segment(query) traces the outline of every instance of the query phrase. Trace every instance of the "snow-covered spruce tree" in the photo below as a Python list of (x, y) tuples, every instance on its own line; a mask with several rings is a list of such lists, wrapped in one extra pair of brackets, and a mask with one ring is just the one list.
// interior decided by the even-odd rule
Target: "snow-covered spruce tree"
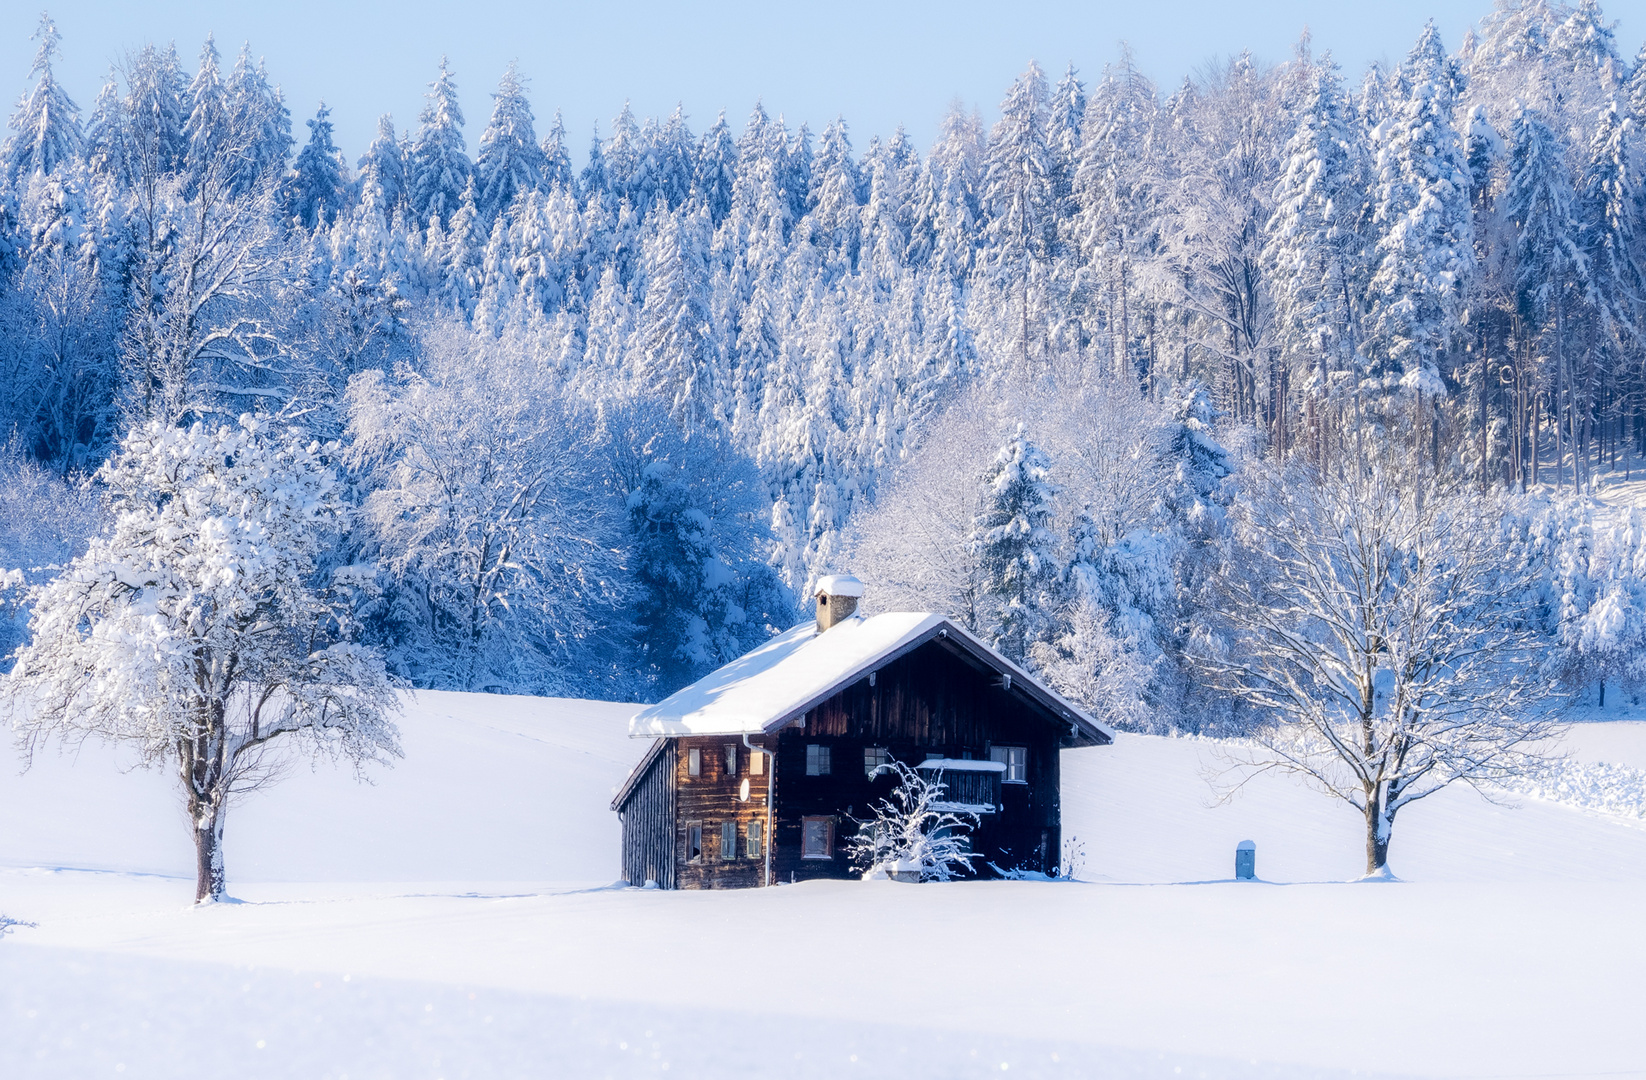
[(1469, 162), (1452, 123), (1460, 77), (1454, 61), (1446, 56), (1438, 32), (1431, 21), (1401, 69), (1405, 94), (1386, 124), (1387, 133), (1379, 148), (1373, 194), (1377, 267), (1369, 286), (1373, 345), (1388, 374), (1411, 376), (1422, 398), (1438, 380), (1441, 357), (1457, 329), (1468, 284), (1475, 267)]
[(1555, 680), (1540, 670), (1542, 645), (1533, 622), (1536, 579), (1508, 554), (1501, 507), (1418, 464), (1385, 461), (1324, 478), (1296, 469), (1252, 474), (1234, 508), (1226, 560), (1213, 584), (1208, 629), (1195, 644), (1194, 658), (1210, 682), (1260, 713), (1268, 721), (1254, 732), (1255, 751), (1233, 771), (1241, 779), (1269, 770), (1290, 772), (1353, 807), (1365, 822), (1367, 875), (1386, 875), (1393, 823), (1402, 809), (1458, 781), (1480, 788), (1537, 768), (1554, 725)]
[(413, 140), (407, 162), (409, 175), (409, 201), (414, 215), (420, 227), (433, 218), (445, 223), (456, 213), (473, 173), (473, 167), (467, 155), (462, 130), (464, 119), (458, 100), (455, 77), (443, 55), (436, 80), (431, 83), (426, 104), (419, 117), (420, 126)]
[(766, 560), (771, 547), (770, 505), (754, 464), (712, 428), (686, 439), (670, 420), (664, 403), (642, 401), (606, 409), (602, 421), (600, 457), (608, 462), (613, 484), (623, 497), (628, 529), (627, 568), (633, 580), (634, 596), (627, 609), (634, 631), (634, 661), (648, 679), (640, 691), (659, 698), (741, 655), (794, 622), (794, 601)]
[(1050, 528), (1055, 512), (1053, 501), (1056, 491), (1049, 479), (1051, 464), (1046, 455), (1028, 438), (1025, 426), (1021, 423), (982, 478), (986, 493), (983, 507), (974, 520), (969, 543), (980, 570), (984, 612), (983, 637), (1016, 663), (1024, 663), (1033, 644), (1043, 638), (1051, 622), (1051, 594), (1058, 575), (1057, 540)]
[(533, 115), (525, 93), (524, 82), (514, 62), (510, 62), (493, 96), (494, 106), (490, 120), (480, 139), (475, 166), (478, 211), (488, 225), (520, 195), (536, 189), (543, 176), (546, 158), (534, 135)]
[(314, 118), (306, 122), (310, 132), (309, 140), (294, 162), (293, 173), (286, 181), (283, 193), (284, 214), (288, 221), (295, 221), (305, 230), (313, 231), (319, 224), (330, 225), (347, 206), (350, 186), (346, 161), (332, 142), (333, 126), (329, 118), (331, 110), (321, 101)]
[(79, 159), (84, 148), (78, 108), (54, 78), (52, 62), (59, 49), (60, 36), (51, 17), (42, 13), (34, 39), (40, 43), (30, 73), (39, 77), (32, 91), (22, 99), (10, 122), (13, 133), (0, 148), (0, 156), (5, 176), (14, 183), (36, 172), (49, 175), (61, 167)]
[(945, 802), (946, 789), (940, 774), (929, 777), (895, 759), (876, 770), (894, 776), (897, 782), (889, 797), (870, 805), (868, 819), (857, 821), (857, 832), (844, 842), (850, 860), (863, 871), (865, 877), (879, 873), (918, 873), (920, 881), (947, 881), (974, 869), (969, 836), (981, 819), (974, 813)]
[(99, 474), (109, 493), (113, 524), (57, 578), (34, 593), (30, 642), (18, 651), (7, 684), (9, 716), (26, 758), (51, 739), (72, 746), (90, 738), (130, 745), (147, 765), (173, 767), (182, 783), (197, 852), (196, 901), (222, 898), (225, 888), (222, 840), (226, 811), (234, 797), (274, 779), (287, 746), (364, 765), (400, 755), (392, 714), (398, 706), (379, 654), (348, 640), (353, 621), (316, 576), (316, 558), (347, 516), (342, 486), (314, 442), (246, 415), (236, 426), (179, 428), (153, 423), (133, 431)]

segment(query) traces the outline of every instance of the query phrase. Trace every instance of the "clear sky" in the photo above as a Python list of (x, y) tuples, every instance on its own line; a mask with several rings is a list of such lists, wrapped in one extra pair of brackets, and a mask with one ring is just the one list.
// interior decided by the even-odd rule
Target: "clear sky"
[[(1353, 74), (1375, 59), (1400, 59), (1431, 16), (1453, 49), (1492, 0), (1249, 0), (1244, 4), (1214, 0), (942, 0), (838, 0), (808, 4), (723, 0), (719, 3), (558, 3), (548, 0), (466, 0), (449, 4), (418, 0), (268, 0), (253, 4), (223, 0), (61, 0), (49, 6), (64, 38), (60, 78), (87, 111), (111, 62), (147, 41), (174, 41), (189, 72), (208, 32), (214, 32), (226, 66), (246, 40), (285, 91), (300, 144), (307, 135), (303, 122), (322, 98), (332, 107), (338, 142), (353, 162), (369, 143), (379, 114), (391, 111), (400, 129), (415, 125), (422, 94), (444, 52), (458, 75), (471, 154), (491, 108), (489, 93), (511, 58), (520, 62), (542, 132), (557, 108), (563, 111), (578, 166), (596, 123), (603, 135), (626, 98), (638, 115), (666, 115), (680, 101), (700, 133), (723, 107), (737, 130), (757, 99), (794, 125), (805, 119), (815, 132), (838, 113), (846, 118), (857, 150), (902, 123), (924, 152), (949, 102), (957, 97), (992, 120), (1001, 93), (1032, 57), (1055, 79), (1071, 60), (1089, 81), (1129, 42), (1139, 68), (1167, 89), (1209, 59), (1250, 48), (1261, 60), (1284, 60), (1304, 27)], [(34, 18), (27, 0), (11, 0), (0, 36), (0, 94), (15, 99), (26, 87)], [(1646, 0), (1602, 0), (1608, 17), (1617, 21), (1620, 52), (1631, 58), (1646, 37)]]

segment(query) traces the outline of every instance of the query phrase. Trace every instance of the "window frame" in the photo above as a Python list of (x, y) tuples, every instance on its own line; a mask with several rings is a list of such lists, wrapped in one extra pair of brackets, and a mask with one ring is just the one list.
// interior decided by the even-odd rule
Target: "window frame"
[(832, 756), (830, 744), (808, 743), (806, 747), (805, 776), (832, 776)]
[[(1006, 784), (1027, 784), (1027, 747), (1020, 745), (995, 745), (990, 748), (990, 760), (1003, 764), (1007, 767), (1001, 775), (1001, 783)], [(1017, 758), (1014, 763), (1013, 756), (1014, 752)]]
[(739, 761), (738, 744), (734, 743), (724, 744), (724, 765), (727, 777), (735, 778), (738, 774)]
[[(804, 815), (801, 819), (801, 859), (811, 861), (832, 861), (834, 857), (835, 839), (835, 819), (833, 815)], [(814, 823), (821, 824), (824, 828), (824, 854), (807, 854), (807, 826)]]
[(889, 748), (882, 746), (864, 746), (864, 768), (867, 779), (872, 780), (878, 776), (881, 770), (890, 764), (892, 760)]
[[(704, 863), (703, 842), (703, 823), (699, 821), (687, 821), (686, 826), (684, 860), (687, 864), (696, 865)], [(697, 853), (693, 854), (694, 845)], [(694, 835), (696, 841), (695, 846), (693, 842)]]
[(698, 777), (702, 776), (701, 765), (701, 749), (697, 747), (688, 747), (687, 752), (687, 776)]

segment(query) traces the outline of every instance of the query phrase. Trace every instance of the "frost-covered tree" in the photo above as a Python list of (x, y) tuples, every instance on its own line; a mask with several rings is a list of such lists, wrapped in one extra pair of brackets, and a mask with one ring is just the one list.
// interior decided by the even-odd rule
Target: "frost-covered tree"
[(546, 163), (545, 151), (537, 144), (530, 105), (525, 96), (524, 81), (511, 61), (493, 95), (494, 103), (491, 119), (481, 137), (475, 165), (478, 210), (485, 221), (491, 222), (522, 194), (536, 189), (542, 181)]
[(982, 508), (973, 521), (969, 542), (980, 572), (985, 617), (983, 637), (1010, 659), (1024, 663), (1033, 644), (1044, 637), (1050, 622), (1051, 592), (1058, 574), (1057, 539), (1050, 529), (1055, 512), (1053, 501), (1056, 490), (1050, 480), (1051, 460), (1029, 437), (1022, 423), (981, 478), (986, 493)]
[(293, 173), (286, 181), (283, 196), (285, 216), (311, 232), (319, 225), (330, 225), (348, 205), (349, 180), (346, 160), (332, 142), (333, 126), (330, 120), (330, 110), (321, 101), (314, 118), (306, 122), (310, 132), (309, 141), (295, 159)]
[(648, 694), (661, 697), (741, 655), (793, 621), (793, 600), (765, 559), (770, 546), (769, 503), (754, 465), (712, 430), (684, 439), (662, 406), (643, 402), (610, 411), (603, 421), (604, 452), (619, 490), (624, 493), (628, 538), (627, 566), (636, 593), (627, 610), (635, 628), (635, 661), (649, 676)]
[(585, 448), (588, 425), (542, 387), (537, 371), (508, 342), (476, 341), (450, 327), (427, 332), (422, 370), (366, 371), (351, 380), (347, 394), (350, 467), (365, 491), (360, 545), (383, 566), (385, 605), (373, 615), (372, 632), (385, 641), (391, 664), (423, 685), (455, 689), (598, 695), (627, 689), (597, 629), (615, 617), (620, 581), (617, 571), (619, 517), (601, 501), (598, 478)]
[(1370, 286), (1375, 344), (1395, 374), (1440, 370), (1440, 356), (1454, 334), (1474, 264), (1469, 165), (1453, 123), (1459, 75), (1431, 21), (1400, 71), (1405, 91), (1387, 122), (1387, 132), (1379, 147), (1374, 194), (1374, 220), (1378, 230), (1377, 267)]
[(981, 820), (976, 813), (944, 801), (947, 790), (940, 773), (929, 777), (895, 759), (878, 770), (893, 777), (896, 783), (889, 796), (870, 805), (868, 818), (856, 822), (857, 830), (844, 844), (850, 860), (867, 876), (911, 873), (920, 881), (947, 881), (974, 870), (969, 837)]
[(0, 157), (6, 174), (14, 183), (34, 173), (50, 174), (81, 156), (84, 145), (78, 108), (56, 80), (52, 68), (54, 57), (58, 54), (60, 38), (53, 20), (43, 13), (34, 37), (39, 43), (30, 73), (36, 80), (34, 87), (20, 102), (10, 121), (12, 134), (0, 148)]
[(392, 222), (395, 214), (409, 207), (409, 183), (404, 148), (395, 131), (392, 116), (385, 114), (379, 119), (376, 137), (358, 162), (359, 201), (384, 216), (385, 223)]
[(1549, 717), (1557, 680), (1543, 670), (1541, 645), (1532, 622), (1536, 580), (1511, 553), (1500, 507), (1420, 468), (1386, 462), (1322, 479), (1296, 469), (1254, 473), (1234, 510), (1232, 544), (1213, 585), (1212, 626), (1197, 643), (1194, 655), (1208, 679), (1263, 716), (1253, 738), (1260, 751), (1245, 761), (1239, 777), (1270, 770), (1293, 773), (1354, 808), (1365, 824), (1367, 875), (1386, 875), (1393, 824), (1404, 808), (1456, 782), (1486, 786), (1534, 769), (1555, 729)]
[(16, 653), (7, 688), (11, 720), (26, 757), (52, 739), (71, 747), (90, 738), (131, 746), (149, 766), (173, 768), (181, 782), (197, 853), (196, 901), (220, 899), (226, 890), (222, 840), (226, 812), (235, 796), (274, 779), (288, 747), (364, 765), (400, 756), (392, 714), (398, 707), (379, 654), (350, 640), (353, 620), (317, 567), (328, 540), (348, 520), (343, 485), (311, 440), (247, 416), (234, 426), (179, 428), (153, 422), (135, 430), (99, 474), (109, 493), (112, 525), (34, 597), (29, 642)]
[(464, 191), (471, 179), (473, 167), (467, 155), (462, 129), (464, 118), (458, 100), (456, 81), (443, 55), (436, 80), (431, 83), (425, 106), (419, 117), (420, 126), (412, 142), (408, 156), (410, 205), (420, 225), (436, 218), (444, 224), (457, 211)]

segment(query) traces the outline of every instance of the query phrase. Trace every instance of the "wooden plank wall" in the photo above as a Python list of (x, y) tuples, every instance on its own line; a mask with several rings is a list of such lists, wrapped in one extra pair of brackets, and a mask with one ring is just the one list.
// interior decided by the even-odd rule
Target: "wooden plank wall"
[(674, 843), (677, 795), (675, 764), (675, 748), (672, 743), (665, 746), (631, 794), (622, 811), (622, 870), (624, 879), (637, 887), (653, 880), (662, 888), (676, 888), (676, 871)]
[[(768, 809), (772, 771), (768, 754), (759, 774), (750, 772), (751, 753), (738, 736), (676, 738), (673, 775), (678, 795), (673, 844), (675, 866), (674, 887), (702, 889), (755, 887), (764, 883), (765, 862), (764, 846), (770, 843)], [(694, 861), (687, 859), (687, 828), (693, 821), (702, 824), (703, 848), (701, 857)], [(752, 858), (747, 848), (747, 828), (750, 820), (762, 823), (762, 852)], [(722, 826), (726, 820), (736, 823), (736, 851), (728, 853), (721, 850)], [(725, 751), (727, 746), (735, 746), (739, 765), (735, 774), (727, 773)], [(700, 750), (701, 772), (695, 777), (689, 774), (690, 749)], [(746, 801), (741, 798), (742, 781), (748, 779), (751, 793)], [(763, 740), (752, 740), (758, 747)]]
[[(872, 746), (886, 747), (894, 757), (913, 766), (933, 752), (947, 757), (987, 759), (994, 744), (1027, 747), (1027, 784), (1001, 784), (1002, 813), (984, 816), (972, 839), (980, 870), (987, 875), (984, 863), (1049, 872), (1060, 858), (1059, 740), (1064, 730), (996, 685), (998, 677), (979, 670), (946, 642), (934, 641), (878, 670), (873, 687), (866, 678), (846, 687), (805, 716), (804, 726), (784, 729), (777, 744), (774, 877), (778, 881), (855, 877), (859, 871), (846, 858), (842, 842), (856, 830), (852, 818), (865, 819), (870, 804), (889, 795), (894, 783), (886, 775), (870, 781), (864, 768), (863, 749)], [(832, 860), (801, 858), (802, 818), (811, 814), (834, 816), (836, 843)], [(830, 776), (806, 776), (806, 744), (829, 745), (832, 769)]]

